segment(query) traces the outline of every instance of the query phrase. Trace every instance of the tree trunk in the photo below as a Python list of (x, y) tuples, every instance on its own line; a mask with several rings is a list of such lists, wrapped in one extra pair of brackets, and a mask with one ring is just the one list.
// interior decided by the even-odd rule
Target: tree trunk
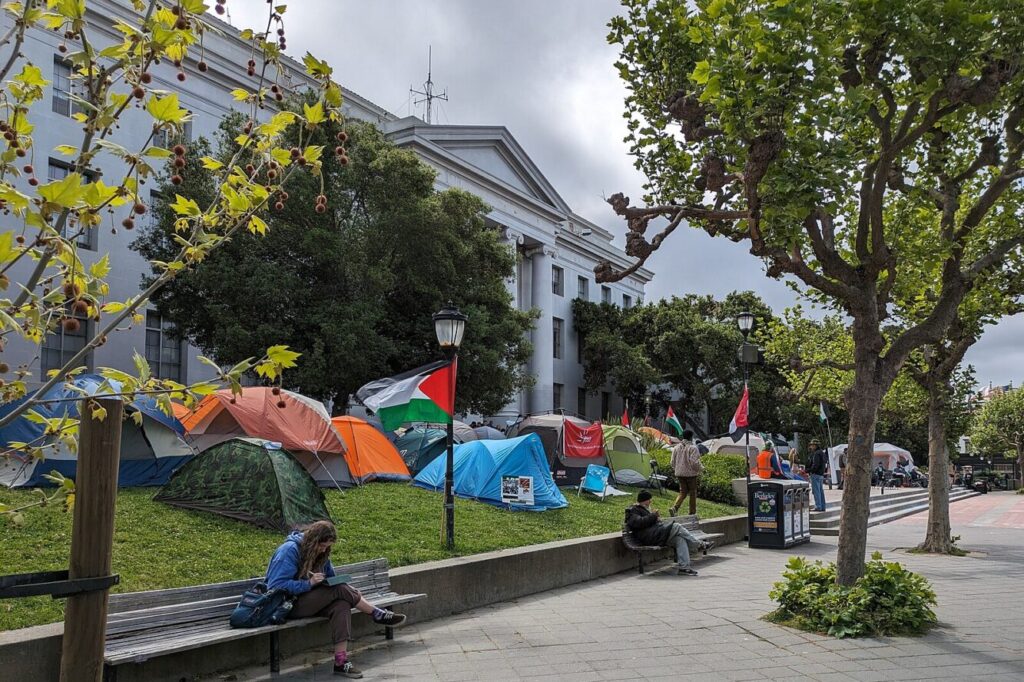
[(837, 560), (837, 582), (842, 585), (852, 585), (864, 573), (870, 490), (871, 465), (878, 409), (884, 392), (874, 381), (874, 371), (872, 367), (865, 367), (858, 363), (854, 384), (846, 394), (846, 404), (850, 420), (849, 425), (847, 457), (841, 513)]
[(949, 458), (947, 449), (945, 416), (946, 398), (943, 386), (935, 386), (929, 393), (929, 514), (925, 540), (917, 549), (933, 553), (948, 554), (952, 552), (951, 527), (949, 513), (949, 482), (948, 478)]

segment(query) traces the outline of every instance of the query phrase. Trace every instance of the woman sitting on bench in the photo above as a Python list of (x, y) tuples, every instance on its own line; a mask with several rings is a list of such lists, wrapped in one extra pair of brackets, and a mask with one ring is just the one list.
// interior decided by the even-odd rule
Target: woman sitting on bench
[(307, 618), (315, 616), (324, 616), (330, 618), (331, 634), (335, 649), (334, 674), (353, 679), (362, 678), (362, 673), (347, 659), (347, 644), (351, 629), (351, 609), (355, 608), (361, 612), (372, 616), (374, 622), (390, 627), (398, 627), (405, 622), (407, 616), (375, 607), (364, 599), (358, 591), (343, 582), (331, 585), (326, 581), (336, 575), (330, 560), (331, 548), (338, 538), (335, 526), (329, 521), (316, 521), (303, 531), (292, 532), (284, 543), (278, 547), (271, 559), (267, 572), (267, 584), (270, 589), (282, 589), (297, 598), (288, 618)]

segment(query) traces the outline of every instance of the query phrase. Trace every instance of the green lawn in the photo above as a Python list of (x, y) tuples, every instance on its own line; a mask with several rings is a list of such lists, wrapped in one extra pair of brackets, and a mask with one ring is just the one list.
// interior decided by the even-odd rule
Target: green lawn
[[(125, 489), (119, 493), (112, 569), (122, 577), (115, 591), (125, 592), (184, 586), (251, 577), (263, 573), (271, 553), (282, 540), (281, 533), (257, 529), (244, 523), (211, 514), (178, 509), (151, 501), (156, 489)], [(403, 484), (369, 484), (346, 492), (326, 491), (328, 508), (339, 529), (339, 541), (334, 550), (334, 562), (345, 563), (383, 556), (396, 566), (450, 557), (440, 544), (442, 495)], [(621, 527), (624, 507), (634, 498), (600, 500), (577, 497), (567, 491), (570, 507), (541, 513), (511, 512), (478, 502), (456, 499), (457, 554), (461, 555), (615, 531)], [(29, 510), (22, 528), (0, 519), (0, 574), (66, 569), (70, 544), (71, 516), (57, 506)], [(62, 620), (63, 601), (38, 597), (0, 601), (0, 631)], [(741, 508), (700, 500), (697, 513), (704, 519), (743, 512)], [(0, 502), (15, 505), (35, 499), (31, 492), (0, 489)], [(666, 511), (672, 498), (668, 494), (655, 499), (654, 506)]]

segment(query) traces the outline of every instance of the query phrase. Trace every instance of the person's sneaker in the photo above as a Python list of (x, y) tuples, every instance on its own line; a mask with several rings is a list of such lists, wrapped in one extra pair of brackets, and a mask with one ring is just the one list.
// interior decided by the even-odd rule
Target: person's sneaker
[(677, 575), (695, 576), (699, 575), (697, 571), (688, 567), (683, 568), (677, 568)]
[(675, 517), (678, 510), (678, 508), (672, 507), (670, 507), (668, 511), (669, 512), (668, 516), (671, 517)]
[(404, 624), (407, 618), (405, 614), (401, 614), (395, 613), (389, 610), (385, 610), (382, 616), (373, 618), (374, 622), (389, 627), (398, 627)]
[(361, 679), (363, 675), (362, 671), (355, 667), (351, 661), (347, 661), (342, 665), (334, 665), (334, 675), (352, 679)]
[(714, 540), (703, 540), (700, 544), (700, 550), (705, 553), (714, 547)]

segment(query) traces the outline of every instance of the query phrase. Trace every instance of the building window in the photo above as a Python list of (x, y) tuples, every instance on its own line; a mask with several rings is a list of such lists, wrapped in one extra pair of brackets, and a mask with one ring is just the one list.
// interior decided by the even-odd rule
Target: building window
[(564, 296), (564, 272), (562, 268), (558, 266), (552, 266), (552, 293), (559, 296)]
[(171, 323), (167, 321), (156, 311), (148, 310), (146, 316), (146, 358), (149, 363), (153, 376), (162, 379), (167, 379), (180, 382), (182, 375), (181, 361), (182, 355), (182, 342), (172, 337), (170, 331), (172, 327)]
[(563, 356), (563, 332), (564, 320), (557, 318), (552, 318), (553, 326), (553, 357), (560, 360)]
[(624, 309), (628, 309), (632, 307), (632, 296), (625, 294), (623, 294), (622, 299), (622, 305)]
[[(41, 349), (41, 358), (42, 380), (48, 371), (61, 369), (85, 346), (91, 337), (92, 321), (87, 316), (76, 314), (72, 317), (79, 322), (77, 329), (69, 329), (62, 323), (58, 323), (56, 329), (44, 338)], [(91, 351), (81, 364), (91, 368)]]
[(54, 56), (53, 72), (52, 111), (65, 116), (70, 116), (80, 109), (70, 97), (74, 91), (72, 78), (73, 66), (70, 62)]
[(601, 285), (601, 297), (602, 303), (611, 304), (612, 300), (612, 295), (611, 288), (607, 286)]
[(585, 418), (587, 417), (587, 391), (583, 388), (579, 388), (577, 394), (577, 413)]
[(182, 131), (179, 133), (163, 128), (162, 128), (154, 134), (153, 145), (164, 148), (170, 148), (174, 145), (179, 143), (186, 144), (192, 141), (192, 121), (187, 121), (182, 124)]
[(578, 277), (578, 293), (577, 297), (581, 300), (585, 301), (589, 301), (589, 282), (587, 278), (583, 277)]
[(559, 383), (553, 383), (553, 410), (559, 410), (563, 409), (562, 399), (563, 391), (563, 385)]
[[(76, 235), (76, 243), (78, 247), (90, 250), (96, 250), (97, 227), (82, 229), (80, 225), (70, 226), (69, 221), (65, 221), (62, 236), (68, 238), (72, 235)], [(71, 172), (71, 165), (54, 159), (49, 159), (47, 177), (50, 182), (61, 180), (67, 177)], [(95, 175), (87, 172), (83, 175), (86, 182), (95, 182)]]
[(611, 415), (610, 414), (610, 393), (605, 391), (601, 392), (601, 419), (609, 419)]

